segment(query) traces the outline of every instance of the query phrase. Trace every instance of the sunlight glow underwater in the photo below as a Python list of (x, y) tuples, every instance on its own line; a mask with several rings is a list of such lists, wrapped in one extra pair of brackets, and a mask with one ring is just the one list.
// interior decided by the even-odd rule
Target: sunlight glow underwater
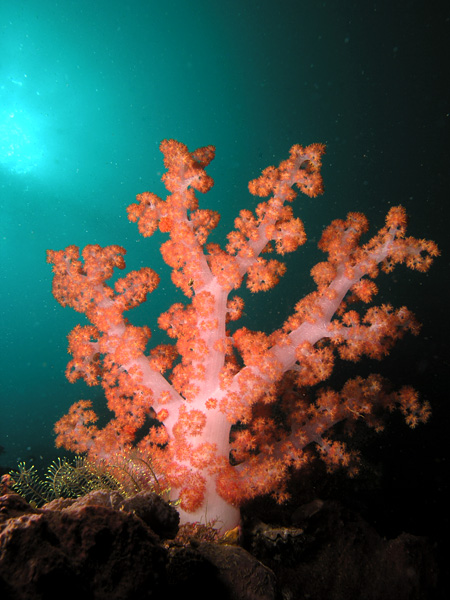
[(21, 88), (23, 84), (20, 80), (10, 78), (6, 85), (0, 85), (0, 100), (3, 107), (0, 113), (0, 166), (13, 174), (25, 174), (35, 169), (41, 161), (44, 155), (43, 147), (39, 139), (39, 129), (35, 120), (30, 112), (23, 106), (19, 106), (11, 87)]

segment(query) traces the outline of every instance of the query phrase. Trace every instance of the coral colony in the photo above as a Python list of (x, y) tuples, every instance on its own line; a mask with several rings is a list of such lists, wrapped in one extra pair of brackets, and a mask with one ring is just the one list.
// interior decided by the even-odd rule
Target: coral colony
[(55, 426), (57, 446), (88, 455), (91, 461), (104, 461), (136, 452), (150, 461), (160, 484), (169, 489), (172, 499), (178, 499), (182, 522), (212, 521), (224, 531), (238, 525), (240, 504), (256, 496), (270, 492), (281, 503), (287, 498), (288, 474), (311, 460), (313, 447), (330, 468), (342, 465), (354, 470), (354, 457), (343, 443), (332, 439), (332, 427), (340, 421), (353, 422), (359, 419), (378, 430), (382, 428), (381, 410), (399, 408), (411, 428), (428, 418), (430, 409), (410, 386), (392, 392), (378, 375), (349, 380), (339, 392), (324, 387), (309, 397), (305, 389), (327, 379), (332, 372), (336, 353), (343, 359), (357, 362), (363, 355), (380, 360), (407, 331), (417, 335), (420, 326), (406, 306), (395, 310), (389, 303), (356, 312), (357, 303), (370, 303), (378, 289), (374, 281), (380, 270), (390, 273), (398, 262), (425, 273), (439, 252), (434, 242), (406, 236), (407, 215), (400, 205), (389, 209), (384, 227), (371, 239), (360, 246), (359, 239), (368, 229), (368, 221), (362, 213), (348, 213), (346, 220), (335, 220), (324, 231), (318, 247), (329, 256), (310, 270), (317, 289), (298, 301), (292, 314), (280, 328), (268, 334), (242, 327), (230, 332), (226, 323), (240, 319), (245, 303), (233, 292), (245, 284), (254, 293), (274, 288), (287, 268), (269, 252), (281, 255), (294, 251), (307, 240), (302, 221), (293, 215), (294, 187), (312, 198), (322, 192), (321, 161), (324, 145), (292, 146), (289, 158), (276, 167), (269, 167), (248, 185), (251, 194), (265, 198), (254, 210), (241, 210), (224, 249), (206, 240), (219, 221), (219, 213), (199, 207), (196, 192), (208, 193), (214, 180), (204, 171), (216, 154), (213, 145), (192, 151), (176, 140), (164, 140), (160, 146), (167, 170), (162, 179), (169, 193), (165, 200), (148, 191), (137, 196), (137, 202), (128, 206), (128, 217), (146, 238), (158, 229), (169, 236), (160, 248), (164, 260), (172, 270), (172, 281), (190, 299), (188, 304), (176, 303), (158, 317), (158, 324), (174, 342), (146, 350), (151, 334), (150, 328), (133, 326), (123, 313), (143, 303), (159, 282), (158, 274), (149, 267), (134, 271), (107, 286), (115, 268), (125, 269), (125, 249), (119, 246), (87, 245), (80, 254), (76, 245), (48, 253), (48, 262), (53, 264), (53, 293), (58, 302), (86, 315), (91, 324), (77, 327), (68, 335), (70, 359), (66, 374), (71, 383), (82, 377), (88, 385), (102, 384), (113, 419), (101, 429), (95, 425), (97, 418), (90, 401), (80, 400)]

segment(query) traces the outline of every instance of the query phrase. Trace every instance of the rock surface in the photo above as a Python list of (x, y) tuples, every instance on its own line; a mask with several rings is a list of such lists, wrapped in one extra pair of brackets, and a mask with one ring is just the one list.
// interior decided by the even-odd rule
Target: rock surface
[(178, 528), (178, 512), (154, 494), (144, 493), (126, 500), (116, 494), (93, 492), (77, 500), (57, 500), (39, 509), (34, 508), (18, 495), (8, 493), (0, 498), (0, 599), (5, 600), (41, 600), (81, 598), (85, 600), (139, 600), (196, 596), (196, 600), (361, 600), (430, 600), (438, 597), (438, 574), (432, 548), (424, 538), (403, 534), (392, 540), (384, 540), (363, 519), (334, 502), (321, 502), (299, 508), (296, 527), (269, 525), (257, 520), (244, 521), (238, 546), (226, 544), (211, 529), (199, 524)]

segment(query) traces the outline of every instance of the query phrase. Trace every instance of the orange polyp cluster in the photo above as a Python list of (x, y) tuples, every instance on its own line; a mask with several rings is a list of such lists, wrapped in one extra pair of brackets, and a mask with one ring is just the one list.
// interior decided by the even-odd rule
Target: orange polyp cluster
[(286, 265), (274, 259), (268, 260), (259, 257), (247, 271), (247, 287), (253, 292), (266, 291), (277, 285), (281, 276), (286, 272)]
[(286, 194), (286, 201), (292, 201), (296, 196), (295, 192), (291, 189), (295, 183), (300, 191), (311, 197), (317, 196), (323, 191), (322, 180), (320, 173), (320, 168), (322, 164), (321, 158), (325, 151), (325, 146), (321, 144), (313, 144), (304, 148), (299, 145), (294, 145), (290, 151), (290, 158), (281, 162), (278, 168), (272, 166), (265, 169), (260, 177), (254, 180), (249, 183), (249, 189), (250, 193), (261, 197), (265, 197), (277, 191), (281, 194)]

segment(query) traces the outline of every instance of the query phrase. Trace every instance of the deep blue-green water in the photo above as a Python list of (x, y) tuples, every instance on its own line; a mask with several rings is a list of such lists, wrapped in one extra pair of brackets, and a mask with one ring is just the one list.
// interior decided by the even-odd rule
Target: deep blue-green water
[(162, 277), (160, 288), (129, 318), (138, 324), (149, 324), (159, 342), (156, 317), (178, 299), (158, 251), (163, 235), (144, 240), (126, 217), (126, 207), (145, 189), (161, 194), (162, 157), (157, 147), (162, 139), (173, 137), (193, 148), (214, 143), (218, 153), (208, 172), (215, 178), (215, 188), (200, 201), (223, 215), (213, 241), (222, 241), (240, 209), (256, 205), (245, 186), (265, 167), (285, 158), (292, 143), (326, 143), (324, 166), (325, 194), (317, 199), (298, 198), (295, 212), (304, 220), (309, 242), (288, 260), (288, 273), (275, 291), (249, 299), (244, 324), (269, 330), (279, 326), (297, 300), (314, 288), (308, 271), (320, 257), (315, 247), (325, 225), (352, 210), (365, 212), (377, 229), (391, 205), (402, 203), (411, 215), (411, 235), (435, 239), (445, 253), (425, 276), (399, 268), (381, 283), (383, 300), (415, 311), (423, 325), (422, 336), (405, 340), (383, 364), (361, 364), (362, 373), (374, 370), (391, 375), (397, 383), (412, 383), (433, 405), (435, 420), (401, 444), (399, 453), (411, 453), (411, 470), (418, 452), (426, 448), (428, 461), (420, 473), (432, 469), (433, 475), (406, 485), (429, 487), (432, 498), (439, 483), (444, 418), (448, 417), (446, 385), (448, 317), (449, 128), (448, 63), (443, 62), (449, 31), (448, 12), (420, 1), (287, 0), (283, 2), (229, 0), (220, 3), (201, 0), (71, 1), (33, 0), (0, 3), (0, 61), (1, 345), (0, 464), (9, 469), (20, 460), (33, 461), (39, 468), (60, 454), (54, 447), (53, 425), (76, 399), (101, 399), (101, 390), (81, 384), (71, 385), (64, 377), (68, 331), (81, 320), (79, 314), (58, 305), (51, 293), (51, 269), (45, 258), (45, 250), (90, 243), (119, 244), (127, 248), (127, 268), (154, 267)]

